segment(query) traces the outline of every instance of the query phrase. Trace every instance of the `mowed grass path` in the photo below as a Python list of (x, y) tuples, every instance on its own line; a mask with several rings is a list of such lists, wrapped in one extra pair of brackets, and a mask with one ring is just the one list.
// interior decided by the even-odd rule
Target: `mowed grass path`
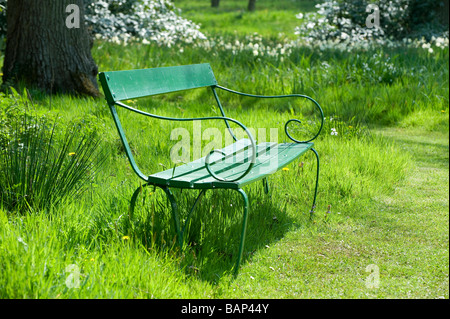
[[(274, 298), (449, 298), (449, 292), (449, 152), (449, 141), (448, 132), (433, 132), (410, 129), (384, 128), (376, 131), (390, 139), (412, 157), (414, 165), (407, 179), (391, 194), (372, 201), (368, 207), (361, 207), (360, 219), (351, 221), (342, 218), (337, 223), (321, 224), (289, 233), (275, 245), (253, 257), (253, 261), (244, 266), (238, 279), (233, 285), (233, 290), (225, 297)], [(340, 213), (332, 211), (330, 218), (340, 218)], [(266, 281), (278, 283), (276, 287), (266, 285)], [(376, 277), (378, 270), (378, 282)]]

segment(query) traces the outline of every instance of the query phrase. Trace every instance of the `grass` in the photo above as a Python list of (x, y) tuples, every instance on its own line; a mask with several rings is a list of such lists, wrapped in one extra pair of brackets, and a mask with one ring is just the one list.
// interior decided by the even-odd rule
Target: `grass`
[(247, 1), (229, 0), (221, 1), (219, 8), (212, 8), (209, 1), (196, 1), (178, 0), (174, 2), (176, 6), (182, 10), (183, 17), (198, 23), (207, 34), (235, 34), (243, 36), (256, 32), (267, 37), (276, 36), (281, 33), (288, 37), (294, 36), (294, 30), (298, 23), (298, 19), (294, 16), (300, 12), (307, 12), (315, 10), (315, 4), (319, 2), (308, 0), (278, 1), (276, 2), (268, 0), (257, 1), (257, 11), (251, 12), (247, 12)]
[[(233, 279), (232, 271), (240, 233), (241, 197), (230, 191), (208, 192), (193, 216), (187, 234), (188, 249), (181, 255), (176, 249), (169, 205), (161, 190), (146, 189), (132, 221), (127, 218), (130, 197), (140, 183), (128, 163), (104, 100), (66, 96), (47, 97), (30, 88), (33, 105), (40, 113), (57, 114), (62, 124), (77, 121), (85, 131), (94, 131), (103, 137), (102, 147), (111, 155), (81, 200), (69, 201), (62, 206), (24, 214), (0, 206), (0, 298), (353, 298), (448, 298), (448, 49), (430, 54), (423, 49), (385, 48), (348, 53), (327, 49), (298, 48), (283, 56), (254, 56), (251, 50), (232, 55), (227, 49), (208, 50), (196, 47), (160, 47), (156, 45), (120, 45), (96, 42), (93, 53), (101, 71), (209, 62), (222, 86), (256, 94), (305, 93), (317, 99), (324, 109), (326, 120), (323, 133), (316, 142), (322, 166), (316, 214), (311, 221), (308, 213), (312, 200), (315, 163), (314, 155), (308, 154), (270, 178), (271, 196), (265, 196), (261, 182), (247, 187), (251, 208), (243, 263), (239, 276)], [(188, 18), (201, 23), (211, 36), (231, 41), (244, 41), (248, 32), (259, 31), (264, 44), (273, 46), (279, 32), (290, 32), (287, 17), (312, 8), (311, 4), (297, 8), (294, 1), (280, 1), (279, 12), (273, 2), (260, 0), (254, 13), (241, 12), (239, 1), (223, 1), (219, 10), (213, 11), (205, 1), (175, 1)], [(179, 124), (148, 121), (121, 111), (121, 117), (137, 160), (145, 172), (155, 172), (173, 166), (168, 155), (176, 140), (170, 141), (170, 133)], [(255, 103), (251, 99), (222, 94), (226, 114), (255, 129), (266, 128), (267, 140), (270, 128), (276, 128), (280, 140), (284, 139), (283, 125), (289, 118), (311, 116), (292, 103)], [(191, 117), (218, 114), (206, 89), (198, 89), (129, 103), (159, 115)], [(193, 191), (174, 191), (180, 209), (184, 214), (198, 195)], [(378, 289), (366, 286), (374, 266), (380, 272)], [(272, 27), (263, 19), (268, 11), (279, 19), (273, 19), (281, 28)], [(218, 123), (203, 121), (201, 129), (214, 128)], [(224, 21), (240, 14), (244, 15), (230, 25)], [(182, 124), (192, 135), (194, 130), (191, 124)], [(333, 127), (339, 135), (330, 135)], [(211, 141), (205, 137), (202, 146)]]
[[(100, 140), (95, 133), (83, 136), (76, 135), (79, 129), (77, 125), (62, 129), (57, 124), (43, 119), (37, 120), (25, 116), (21, 123), (15, 123), (16, 127), (11, 135), (11, 139), (7, 145), (5, 151), (2, 150), (0, 179), (2, 183), (0, 189), (2, 204), (6, 209), (19, 211), (38, 210), (58, 205), (67, 198), (75, 199), (77, 193), (81, 192), (86, 184), (90, 184), (91, 178), (101, 166), (102, 158), (106, 158), (106, 154), (101, 157), (96, 155)], [(64, 137), (56, 136), (59, 131), (63, 131)]]

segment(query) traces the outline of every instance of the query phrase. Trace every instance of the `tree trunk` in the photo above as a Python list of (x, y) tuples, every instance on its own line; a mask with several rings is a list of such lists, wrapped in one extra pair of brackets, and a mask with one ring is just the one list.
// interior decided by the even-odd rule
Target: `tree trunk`
[(216, 8), (220, 6), (219, 5), (220, 0), (211, 0), (211, 6)]
[(248, 5), (248, 11), (255, 11), (255, 8), (256, 0), (249, 0)]
[(439, 14), (440, 22), (443, 24), (448, 26), (449, 24), (449, 0), (445, 0), (441, 2), (443, 2), (443, 6), (440, 11), (439, 9)]
[[(40, 89), (50, 93), (58, 92), (84, 94), (92, 96), (98, 96), (99, 92), (96, 79), (98, 69), (91, 55), (92, 39), (85, 25), (83, 0), (7, 0), (7, 37), (3, 71), (3, 83), (9, 86), (21, 81), (26, 85)], [(69, 5), (78, 9), (79, 14), (70, 15), (76, 11), (67, 10)]]

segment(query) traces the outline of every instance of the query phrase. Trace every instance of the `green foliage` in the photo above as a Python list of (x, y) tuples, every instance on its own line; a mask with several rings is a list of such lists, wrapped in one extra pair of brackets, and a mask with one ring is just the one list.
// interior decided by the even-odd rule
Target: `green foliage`
[(165, 0), (160, 0), (156, 1), (150, 0), (118, 1), (106, 0), (100, 1), (87, 1), (86, 10), (86, 20), (91, 30), (96, 37), (115, 42), (127, 42), (131, 40), (135, 40), (170, 45), (177, 42), (185, 42), (190, 43), (196, 40), (206, 38), (199, 30), (199, 26), (192, 22), (181, 17), (172, 2)]
[[(301, 19), (305, 18), (301, 26), (296, 29), (296, 33), (303, 37), (313, 40), (332, 40), (346, 42), (382, 41), (386, 39), (393, 39), (400, 40), (406, 38), (418, 38), (425, 37), (429, 42), (434, 37), (441, 36), (448, 29), (439, 22), (436, 16), (443, 6), (442, 1), (400, 0), (383, 0), (374, 2), (367, 0), (338, 1), (334, 0), (324, 2), (317, 5), (318, 10), (317, 14), (301, 14), (297, 17)], [(376, 5), (379, 16), (379, 24), (368, 28), (366, 24), (369, 14), (373, 14), (375, 9), (368, 5)]]
[[(84, 2), (86, 15), (85, 19), (89, 29), (95, 37), (115, 42), (128, 42), (129, 40), (150, 41), (162, 44), (172, 44), (176, 42), (185, 42), (190, 43), (199, 39), (204, 39), (205, 37), (199, 30), (199, 26), (191, 21), (181, 17), (180, 12), (171, 1), (165, 0), (136, 0), (130, 1), (102, 0), (98, 1), (86, 0)], [(2, 42), (6, 36), (7, 25), (6, 22), (6, 10), (0, 10), (0, 41)], [(0, 0), (0, 8), (6, 8), (7, 0)], [(2, 50), (4, 44), (0, 42), (0, 50)]]
[(96, 132), (81, 136), (76, 125), (69, 126), (62, 129), (58, 126), (56, 121), (50, 121), (44, 117), (29, 116), (26, 112), (18, 116), (15, 112), (13, 122), (9, 122), (12, 127), (3, 135), (4, 144), (0, 152), (0, 198), (4, 209), (12, 211), (33, 211), (52, 208), (61, 203), (64, 199), (73, 198), (82, 192), (87, 184), (94, 182), (95, 175), (105, 158), (103, 154), (99, 152), (100, 142)]
[[(14, 88), (10, 88), (11, 93), (0, 92), (0, 151), (5, 150), (12, 137), (13, 132), (17, 129), (22, 130), (25, 128), (21, 127), (17, 127), (17, 123), (19, 123), (23, 120), (28, 120), (34, 116), (52, 119), (54, 119), (56, 115), (43, 111), (36, 111), (31, 102), (27, 97), (29, 93), (25, 88), (21, 96)], [(19, 132), (23, 134), (23, 131)]]

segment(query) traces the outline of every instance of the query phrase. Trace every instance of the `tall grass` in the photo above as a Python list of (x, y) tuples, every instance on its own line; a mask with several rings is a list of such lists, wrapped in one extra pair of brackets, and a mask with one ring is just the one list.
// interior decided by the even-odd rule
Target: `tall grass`
[(95, 132), (84, 136), (79, 135), (76, 126), (61, 128), (54, 122), (50, 122), (43, 118), (37, 119), (25, 113), (21, 121), (15, 125), (8, 144), (0, 153), (0, 197), (3, 208), (12, 211), (33, 211), (55, 207), (65, 199), (69, 198), (73, 200), (92, 181), (106, 156), (99, 155), (100, 141)]
[[(411, 114), (427, 110), (435, 114), (448, 109), (448, 60), (448, 48), (436, 50), (433, 54), (419, 48), (375, 48), (350, 52), (343, 52), (329, 47), (318, 51), (308, 47), (289, 47), (284, 54), (269, 55), (267, 49), (276, 47), (278, 41), (248, 39), (241, 37), (222, 35), (213, 40), (217, 43), (211, 48), (195, 47), (179, 47), (165, 48), (154, 45), (129, 44), (124, 49), (115, 44), (101, 43), (94, 55), (100, 63), (99, 69), (104, 71), (177, 65), (196, 63), (210, 63), (220, 84), (241, 91), (262, 94), (278, 94), (301, 93), (313, 96), (320, 101), (328, 115), (335, 115), (347, 121), (352, 119), (366, 125), (395, 125)], [(256, 57), (251, 49), (240, 50), (234, 47), (236, 39), (243, 43), (258, 42), (263, 49)], [(231, 107), (236, 107), (242, 102), (236, 97), (232, 97)], [(122, 53), (120, 60), (115, 58), (116, 51), (120, 49)]]
[(163, 253), (153, 255), (140, 245), (135, 245), (126, 240), (103, 242), (97, 239), (96, 233), (91, 232), (89, 216), (81, 211), (77, 206), (72, 204), (63, 212), (56, 210), (51, 211), (52, 219), (48, 218), (48, 214), (39, 213), (26, 215), (22, 217), (10, 216), (0, 209), (0, 298), (5, 299), (15, 298), (22, 299), (110, 298), (188, 298), (195, 296), (211, 297), (212, 291), (204, 284), (186, 278), (168, 254), (165, 258)]

